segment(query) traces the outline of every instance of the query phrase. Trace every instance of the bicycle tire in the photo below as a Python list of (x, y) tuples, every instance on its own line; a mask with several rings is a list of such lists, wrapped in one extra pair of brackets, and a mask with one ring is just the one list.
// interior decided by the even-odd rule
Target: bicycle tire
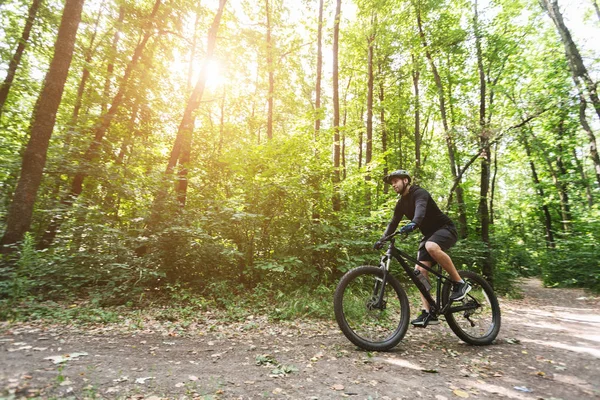
[[(410, 309), (407, 295), (396, 278), (388, 274), (387, 282), (385, 290), (386, 305), (383, 309), (375, 310), (368, 304), (372, 300), (373, 286), (377, 282), (381, 282), (383, 277), (383, 270), (373, 266), (360, 266), (346, 273), (339, 282), (334, 295), (334, 311), (337, 323), (344, 334), (352, 343), (361, 348), (370, 351), (384, 351), (392, 349), (402, 340), (407, 330), (410, 316)], [(383, 336), (380, 340), (374, 336), (379, 333)], [(391, 290), (393, 297), (388, 296)], [(388, 330), (389, 334), (383, 331)]]
[[(448, 324), (451, 329), (460, 339), (469, 344), (474, 345), (487, 345), (492, 343), (497, 336), (499, 332), (501, 324), (501, 312), (498, 300), (492, 288), (489, 284), (483, 277), (472, 271), (458, 271), (459, 275), (472, 286), (471, 290), (463, 300), (454, 302), (451, 306), (445, 313), (445, 317)], [(442, 303), (444, 307), (448, 303), (451, 290), (451, 281), (446, 281), (442, 289)], [(476, 301), (480, 306), (473, 310), (451, 311), (462, 305), (472, 304)]]

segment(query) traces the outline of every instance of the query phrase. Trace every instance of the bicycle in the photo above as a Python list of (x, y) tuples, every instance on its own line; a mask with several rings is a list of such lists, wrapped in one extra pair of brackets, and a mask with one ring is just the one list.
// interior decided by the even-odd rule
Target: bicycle
[[(341, 278), (334, 295), (334, 310), (337, 323), (344, 334), (352, 343), (363, 349), (370, 351), (387, 351), (396, 346), (403, 338), (408, 328), (410, 317), (410, 310), (408, 297), (397, 278), (389, 272), (392, 259), (396, 259), (429, 304), (431, 317), (427, 318), (422, 327), (426, 327), (433, 317), (443, 316), (451, 329), (462, 341), (474, 345), (487, 345), (493, 342), (500, 330), (501, 314), (497, 298), (492, 288), (484, 278), (472, 271), (458, 271), (461, 277), (473, 287), (464, 299), (453, 302), (449, 301), (452, 281), (444, 275), (441, 268), (428, 267), (402, 250), (395, 247), (395, 237), (401, 233), (397, 231), (382, 240), (391, 242), (378, 267), (372, 266), (361, 266), (349, 271)], [(420, 265), (436, 277), (436, 297), (435, 300), (408, 262)]]

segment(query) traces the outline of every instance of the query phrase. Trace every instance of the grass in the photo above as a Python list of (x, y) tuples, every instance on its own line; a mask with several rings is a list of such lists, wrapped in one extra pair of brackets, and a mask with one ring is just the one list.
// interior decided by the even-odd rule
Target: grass
[(104, 302), (89, 298), (73, 299), (58, 301), (41, 301), (34, 297), (26, 297), (18, 301), (10, 300), (10, 308), (7, 300), (0, 300), (0, 321), (15, 322), (28, 322), (32, 321), (80, 325), (127, 324), (133, 329), (143, 329), (151, 320), (166, 324), (172, 324), (184, 329), (195, 323), (242, 322), (244, 330), (256, 329), (258, 325), (251, 320), (257, 316), (266, 316), (270, 319), (278, 321), (302, 318), (333, 319), (333, 288), (320, 286), (315, 289), (299, 288), (290, 293), (259, 288), (253, 291), (236, 293), (220, 288), (221, 297), (215, 296), (207, 297), (184, 290), (174, 291), (172, 295), (159, 297), (152, 299), (147, 295), (143, 304), (107, 305), (103, 306)]

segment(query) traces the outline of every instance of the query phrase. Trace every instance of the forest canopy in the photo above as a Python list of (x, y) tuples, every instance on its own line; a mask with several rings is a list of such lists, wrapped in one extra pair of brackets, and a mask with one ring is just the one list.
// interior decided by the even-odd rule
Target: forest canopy
[[(569, 285), (600, 289), (600, 160), (597, 149), (600, 110), (597, 86), (600, 70), (600, 13), (597, 0), (335, 0), (86, 0), (1, 0), (0, 5), (0, 229), (1, 236), (0, 299), (53, 298), (99, 293), (125, 304), (149, 290), (184, 287), (198, 293), (242, 292), (252, 289), (287, 291), (333, 285), (342, 273), (355, 266), (377, 262), (379, 254), (371, 248), (388, 223), (398, 196), (381, 178), (399, 167), (411, 171), (415, 182), (428, 190), (458, 226), (460, 241), (451, 254), (458, 268), (478, 270), (501, 291), (510, 291), (512, 281), (519, 276), (540, 275), (546, 285)], [(417, 234), (400, 245), (416, 251)]]

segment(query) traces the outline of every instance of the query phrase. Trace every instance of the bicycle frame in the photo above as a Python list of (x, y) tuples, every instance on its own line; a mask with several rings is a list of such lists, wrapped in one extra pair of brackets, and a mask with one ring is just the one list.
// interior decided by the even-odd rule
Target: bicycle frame
[[(380, 265), (384, 272), (383, 280), (380, 288), (374, 287), (374, 296), (379, 291), (378, 297), (375, 306), (381, 307), (383, 303), (384, 291), (385, 286), (389, 272), (389, 268), (392, 258), (396, 259), (401, 265), (407, 274), (430, 305), (430, 314), (437, 315), (443, 313), (445, 310), (438, 309), (441, 305), (441, 290), (442, 284), (446, 282), (450, 278), (444, 276), (443, 274), (424, 264), (404, 251), (394, 247), (395, 240), (392, 236), (390, 239), (390, 244), (386, 253), (382, 258)], [(435, 301), (430, 293), (418, 278), (409, 262), (411, 262), (423, 268), (436, 276), (437, 286)]]

